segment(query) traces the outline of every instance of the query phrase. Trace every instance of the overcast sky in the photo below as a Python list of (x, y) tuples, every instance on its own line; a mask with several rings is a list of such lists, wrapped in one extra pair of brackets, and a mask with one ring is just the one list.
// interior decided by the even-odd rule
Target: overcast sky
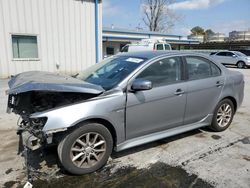
[[(182, 17), (171, 32), (173, 34), (188, 35), (191, 28), (198, 25), (206, 29), (211, 29), (217, 32), (221, 32), (227, 35), (229, 31), (236, 30), (245, 30), (250, 29), (250, 0), (178, 0), (169, 7)], [(116, 27), (126, 28), (130, 28), (132, 29), (138, 26), (144, 27), (142, 20), (142, 15), (140, 10), (141, 0), (103, 0), (103, 26), (111, 26), (112, 24)]]

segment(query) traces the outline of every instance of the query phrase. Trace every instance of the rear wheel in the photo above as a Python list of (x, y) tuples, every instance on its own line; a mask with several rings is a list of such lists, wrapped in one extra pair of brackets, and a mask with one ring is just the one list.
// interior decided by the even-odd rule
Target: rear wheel
[(239, 61), (237, 64), (237, 67), (242, 69), (245, 68), (246, 65), (245, 64), (243, 61)]
[(72, 132), (63, 139), (58, 146), (58, 153), (61, 163), (66, 170), (71, 173), (79, 175), (93, 172), (105, 165), (112, 151), (113, 146), (113, 142), (112, 137), (108, 129), (102, 125), (97, 123), (88, 123), (77, 129)]
[(218, 132), (226, 130), (230, 125), (233, 119), (234, 113), (235, 112), (233, 103), (232, 102), (230, 99), (225, 99), (221, 101), (220, 101), (217, 106), (214, 113), (213, 120), (211, 126), (211, 127), (213, 130)]

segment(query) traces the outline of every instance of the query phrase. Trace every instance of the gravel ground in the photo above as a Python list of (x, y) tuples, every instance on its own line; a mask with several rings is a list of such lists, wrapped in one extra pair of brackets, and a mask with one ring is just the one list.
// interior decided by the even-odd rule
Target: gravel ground
[[(146, 169), (153, 169), (158, 173), (160, 164), (162, 166), (167, 165), (166, 169), (170, 169), (168, 175), (173, 173), (172, 180), (180, 179), (182, 175), (176, 176), (176, 171), (173, 171), (173, 166), (186, 172), (177, 174), (190, 174), (185, 176), (186, 180), (192, 179), (191, 183), (186, 185), (186, 187), (195, 187), (194, 185), (205, 188), (204, 184), (199, 184), (199, 180), (207, 182), (209, 186), (222, 187), (250, 187), (250, 91), (250, 69), (239, 70), (245, 75), (245, 96), (243, 104), (237, 112), (231, 126), (226, 131), (219, 133), (215, 133), (205, 129), (196, 130), (180, 135), (155, 142), (114, 154), (106, 167), (100, 172), (91, 175), (79, 177), (87, 181), (83, 182), (95, 181), (98, 173), (118, 174), (122, 171), (128, 173), (135, 173), (134, 169), (138, 169), (140, 174)], [(20, 155), (17, 155), (18, 138), (15, 133), (16, 123), (17, 117), (11, 113), (11, 115), (5, 114), (6, 106), (6, 97), (4, 92), (7, 88), (7, 84), (6, 80), (0, 80), (0, 137), (2, 140), (0, 143), (0, 187), (14, 187), (26, 181), (25, 175), (24, 160)], [(56, 155), (54, 150), (49, 150), (44, 157), (37, 156), (32, 158), (32, 163), (33, 167), (41, 172), (52, 174), (58, 170)], [(37, 183), (38, 187), (45, 187), (49, 185), (56, 187), (56, 182), (52, 183), (53, 179), (57, 179), (61, 177), (67, 178), (71, 177), (60, 172), (55, 175), (49, 175), (50, 183), (47, 181)], [(135, 184), (141, 181), (141, 176), (136, 175), (132, 177)], [(160, 184), (166, 186), (183, 187), (183, 185), (178, 183), (168, 184)], [(121, 179), (113, 178), (114, 183), (109, 185), (116, 187)], [(145, 186), (153, 187), (148, 181), (143, 180)], [(45, 179), (49, 176), (40, 175), (40, 179)], [(81, 186), (85, 187), (88, 184), (81, 182)], [(158, 168), (152, 168), (153, 164), (157, 164)], [(132, 167), (133, 170), (124, 170)], [(158, 179), (153, 181), (164, 181)], [(150, 177), (153, 177), (151, 172)], [(109, 183), (112, 180), (108, 179)]]

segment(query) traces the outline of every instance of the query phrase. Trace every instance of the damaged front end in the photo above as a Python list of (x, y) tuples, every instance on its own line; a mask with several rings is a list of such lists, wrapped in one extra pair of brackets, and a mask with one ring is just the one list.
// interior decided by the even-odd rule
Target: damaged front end
[[(35, 72), (28, 72), (19, 74), (11, 78), (9, 82), (8, 99), (7, 112), (9, 113), (13, 112), (20, 115), (21, 119), (18, 123), (18, 128), (17, 132), (22, 139), (22, 143), (27, 147), (32, 150), (36, 150), (42, 146), (53, 143), (52, 137), (52, 133), (47, 133), (43, 131), (43, 127), (44, 127), (47, 121), (47, 117), (31, 118), (33, 113), (48, 111), (59, 108), (65, 106), (70, 105), (84, 101), (97, 96), (101, 94), (104, 90), (99, 86), (87, 83), (81, 80), (67, 76), (58, 75), (46, 72), (33, 71)], [(63, 131), (62, 129), (57, 131)]]

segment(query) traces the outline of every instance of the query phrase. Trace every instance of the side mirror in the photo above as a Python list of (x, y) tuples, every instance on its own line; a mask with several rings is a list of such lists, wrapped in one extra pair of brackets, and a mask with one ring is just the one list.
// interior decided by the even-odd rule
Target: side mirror
[(135, 81), (134, 79), (133, 85), (132, 83), (131, 89), (135, 91), (148, 90), (152, 89), (152, 82), (147, 80), (141, 79), (136, 79)]
[(234, 54), (234, 55), (231, 56), (234, 58), (238, 57)]

